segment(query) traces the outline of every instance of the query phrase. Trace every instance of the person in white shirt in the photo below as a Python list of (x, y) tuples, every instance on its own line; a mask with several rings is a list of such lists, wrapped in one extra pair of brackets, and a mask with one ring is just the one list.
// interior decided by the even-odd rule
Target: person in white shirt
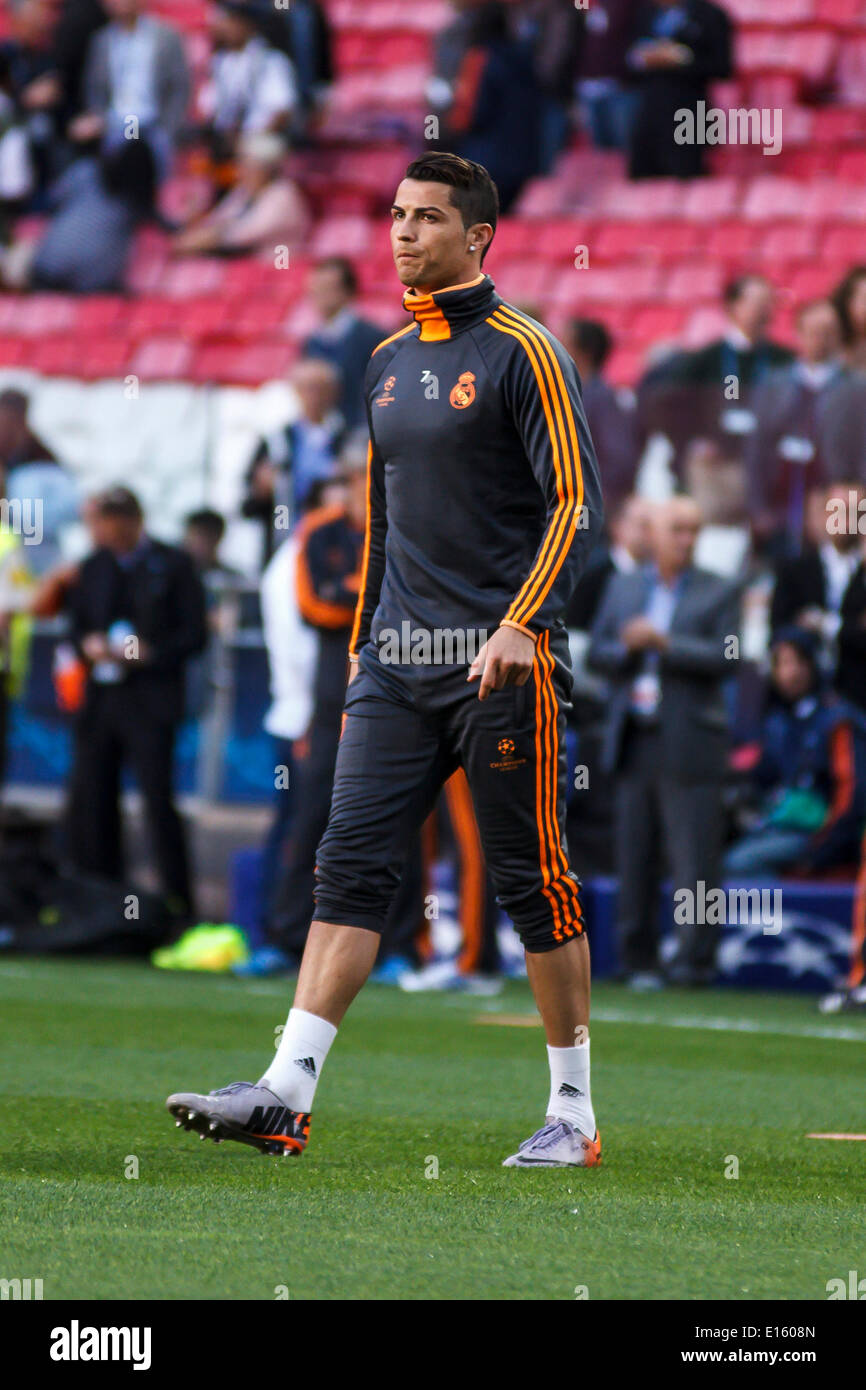
[(219, 0), (210, 16), (209, 27), (214, 46), (209, 77), (200, 97), (200, 111), (211, 131), (224, 148), (231, 147), (241, 134), (266, 131), (281, 132), (289, 130), (299, 102), (294, 69), (286, 55), (271, 47), (261, 33), (259, 20), (250, 7), (235, 0)]

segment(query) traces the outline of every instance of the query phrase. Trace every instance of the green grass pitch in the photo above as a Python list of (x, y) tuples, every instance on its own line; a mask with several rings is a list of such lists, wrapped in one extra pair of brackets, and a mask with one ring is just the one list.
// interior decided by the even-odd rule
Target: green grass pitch
[(224, 1299), (574, 1299), (579, 1288), (598, 1299), (824, 1299), (827, 1280), (866, 1270), (866, 1143), (808, 1140), (809, 1131), (866, 1132), (866, 1019), (821, 1019), (810, 999), (715, 992), (636, 998), (607, 985), (596, 989), (592, 1087), (604, 1143), (604, 1165), (593, 1171), (504, 1171), (499, 1161), (540, 1123), (548, 1090), (542, 1029), (507, 1022), (534, 1013), (527, 987), (514, 983), (496, 1001), (365, 989), (341, 1029), (318, 1091), (309, 1149), (301, 1160), (272, 1159), (235, 1145), (213, 1146), (175, 1128), (162, 1103), (170, 1090), (208, 1088), (260, 1075), (289, 1002), (292, 984), (157, 973), (140, 964), (6, 960), (1, 963), (0, 1277), (43, 1278), (45, 1298)]

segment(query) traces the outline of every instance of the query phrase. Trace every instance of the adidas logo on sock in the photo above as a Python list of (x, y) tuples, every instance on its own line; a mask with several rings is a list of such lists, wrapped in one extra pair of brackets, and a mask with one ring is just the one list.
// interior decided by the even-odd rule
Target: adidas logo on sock
[(558, 1091), (557, 1095), (571, 1098), (583, 1096), (583, 1092), (568, 1083), (562, 1083)]
[(295, 1059), (295, 1063), (311, 1077), (315, 1079), (317, 1075), (315, 1062), (313, 1057), (299, 1059)]

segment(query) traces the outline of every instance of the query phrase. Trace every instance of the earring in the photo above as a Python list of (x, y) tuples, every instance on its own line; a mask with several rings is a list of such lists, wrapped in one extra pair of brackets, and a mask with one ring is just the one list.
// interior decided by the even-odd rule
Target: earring
[(475, 244), (471, 244), (469, 248), (472, 251), (476, 250), (477, 248)]

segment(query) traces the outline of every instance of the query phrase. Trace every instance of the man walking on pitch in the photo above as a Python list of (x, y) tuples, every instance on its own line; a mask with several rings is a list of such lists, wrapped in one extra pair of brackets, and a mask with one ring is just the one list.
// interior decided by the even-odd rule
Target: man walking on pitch
[(569, 867), (564, 833), (566, 778), (565, 719), (571, 688), (567, 635), (560, 617), (602, 524), (600, 486), (574, 366), (561, 344), (533, 319), (502, 302), (481, 265), (496, 228), (499, 198), (486, 169), (450, 154), (435, 153), (411, 163), (392, 205), (391, 243), (411, 322), (374, 349), (364, 385), (369, 426), (367, 531), (350, 654), (350, 675), (328, 827), (318, 850), (315, 910), (292, 1007), (276, 1055), (257, 1084), (241, 1082), (208, 1094), (173, 1094), (166, 1103), (180, 1125), (217, 1140), (236, 1139), (271, 1153), (301, 1153), (307, 1142), (313, 1098), (322, 1067), (343, 1016), (370, 973), (409, 837), (429, 812), (444, 781), (462, 764), (470, 784), (485, 855), (496, 889), (524, 944), (529, 978), (547, 1036), (551, 1086), (544, 1125), (505, 1162), (507, 1166), (596, 1166), (602, 1154), (589, 1088), (589, 961), (578, 879)]

